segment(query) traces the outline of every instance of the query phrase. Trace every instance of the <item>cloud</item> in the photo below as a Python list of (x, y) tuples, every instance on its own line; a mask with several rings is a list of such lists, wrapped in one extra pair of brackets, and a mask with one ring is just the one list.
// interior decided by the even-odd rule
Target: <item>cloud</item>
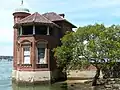
[[(0, 3), (1, 3), (0, 6), (1, 6), (0, 11), (1, 12), (0, 17), (0, 22), (1, 20), (0, 25), (0, 55), (13, 55), (13, 20), (14, 22), (13, 17), (13, 15), (12, 15), (15, 9), (19, 7), (21, 2), (21, 0), (1, 0)], [(27, 2), (24, 2), (25, 7), (28, 7), (29, 9), (29, 6)]]
[(115, 17), (119, 17), (120, 19), (120, 6), (115, 8), (114, 7), (113, 13), (111, 15)]
[[(14, 20), (13, 19), (13, 15), (12, 15), (15, 9), (16, 8), (20, 6), (20, 1), (22, 0), (8, 0), (10, 1), (6, 0), (3, 0), (1, 1), (2, 5), (1, 3), (0, 13), (1, 11), (0, 18), (0, 22), (1, 20), (0, 25), (0, 34), (1, 32), (0, 37), (0, 42), (13, 42), (13, 24)], [(24, 3), (26, 7), (29, 7), (27, 3), (25, 1)]]
[(12, 44), (10, 45), (0, 45), (0, 57), (1, 55), (6, 56), (4, 55), (12, 56), (13, 54), (13, 45)]
[[(64, 1), (60, 0), (27, 0), (31, 2), (29, 3), (31, 7), (34, 7), (33, 11), (37, 11), (41, 13), (54, 11), (55, 12), (60, 13), (64, 13), (66, 14), (66, 18), (75, 24), (77, 24), (81, 25), (81, 23), (84, 23), (85, 24), (89, 22), (92, 24), (93, 24), (93, 22), (103, 23), (107, 25), (109, 24), (116, 23), (113, 19), (114, 18), (113, 15), (115, 16), (115, 9), (116, 11), (116, 16), (119, 15), (120, 15), (119, 12), (120, 4), (120, 0), (74, 0), (76, 1), (70, 0), (62, 0)], [(117, 9), (119, 10), (116, 10)]]
[(78, 10), (76, 11), (81, 10), (82, 10), (94, 8), (107, 8), (111, 7), (118, 6), (120, 5), (120, 0), (74, 0), (76, 1), (70, 0), (27, 0), (30, 1), (30, 5), (35, 7), (39, 7), (37, 8), (36, 9), (40, 11), (46, 10), (44, 11), (49, 10), (47, 11), (51, 10), (50, 11), (52, 10), (56, 11), (57, 10), (63, 12), (61, 11), (65, 12), (63, 11), (69, 11), (67, 12)]
[(13, 18), (12, 14), (15, 8), (18, 3), (18, 0), (2, 0), (0, 1), (1, 5), (0, 12), (1, 12), (0, 17), (0, 22), (1, 20), (0, 25), (0, 55), (13, 55), (13, 43), (12, 45), (13, 41)]
[(13, 22), (12, 18), (13, 20), (12, 13), (11, 12), (6, 10), (4, 11), (5, 10), (0, 10), (1, 13), (2, 11), (2, 14), (0, 14), (0, 22), (1, 20), (0, 25), (0, 42), (12, 42), (13, 34)]
[[(65, 18), (72, 22), (74, 24), (78, 26), (82, 26), (90, 24), (99, 23), (104, 23), (105, 25), (118, 24), (120, 23), (120, 12), (119, 14), (120, 8), (120, 0), (73, 0), (75, 1), (71, 0), (24, 0), (24, 5), (28, 8), (29, 8), (32, 13), (37, 11), (37, 12), (41, 13), (50, 12), (64, 13), (66, 14)], [(1, 49), (0, 55), (5, 54), (11, 54), (13, 50), (12, 51), (13, 45), (12, 47), (13, 37), (13, 18), (12, 13), (13, 13), (15, 8), (19, 7), (21, 0), (2, 0), (0, 1), (1, 5), (0, 12), (1, 12), (0, 17), (1, 22), (0, 23), (0, 51)]]

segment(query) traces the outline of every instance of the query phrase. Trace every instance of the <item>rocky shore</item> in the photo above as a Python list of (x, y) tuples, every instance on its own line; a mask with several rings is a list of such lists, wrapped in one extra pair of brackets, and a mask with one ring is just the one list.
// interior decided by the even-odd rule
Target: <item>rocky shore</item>
[(120, 78), (110, 78), (106, 79), (101, 79), (99, 83), (103, 84), (104, 86), (104, 90), (120, 90)]
[(120, 78), (108, 78), (106, 79), (99, 79), (97, 83), (97, 86), (92, 86), (92, 79), (86, 80), (68, 80), (64, 82), (67, 83), (68, 90), (120, 90)]

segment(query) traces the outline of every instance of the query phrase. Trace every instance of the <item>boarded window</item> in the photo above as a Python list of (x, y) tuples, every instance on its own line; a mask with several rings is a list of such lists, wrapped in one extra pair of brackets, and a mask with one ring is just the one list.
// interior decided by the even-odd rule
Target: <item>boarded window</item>
[(30, 64), (30, 46), (25, 46), (23, 47), (24, 55), (24, 64)]
[(40, 43), (40, 45), (39, 43), (37, 48), (38, 56), (38, 64), (46, 64), (47, 63), (46, 60), (46, 53), (45, 44), (44, 43)]

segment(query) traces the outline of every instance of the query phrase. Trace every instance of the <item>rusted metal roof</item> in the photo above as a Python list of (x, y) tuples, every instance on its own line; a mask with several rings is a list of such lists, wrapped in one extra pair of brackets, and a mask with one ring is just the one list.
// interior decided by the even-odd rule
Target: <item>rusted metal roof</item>
[(42, 15), (48, 19), (53, 22), (60, 21), (64, 21), (72, 25), (73, 28), (76, 28), (76, 26), (71, 23), (64, 18), (59, 15), (61, 14), (57, 14), (53, 12), (48, 13), (42, 14)]
[(52, 21), (57, 21), (66, 20), (63, 18), (59, 15), (53, 12), (48, 13), (42, 14), (42, 15)]
[(43, 25), (55, 26), (59, 28), (61, 28), (59, 26), (45, 17), (41, 15), (37, 12), (35, 12), (35, 13), (24, 18), (18, 21), (14, 26), (14, 27), (18, 27), (20, 25), (25, 25), (38, 24), (43, 24), (41, 25), (45, 24)]
[(60, 15), (53, 12), (47, 13), (41, 15), (37, 12), (35, 12), (35, 13), (28, 16), (22, 19), (15, 24), (14, 27), (16, 27), (22, 24), (23, 25), (36, 24), (43, 24), (52, 26), (56, 26), (60, 28), (61, 27), (54, 22), (58, 21), (64, 21), (72, 25), (73, 28), (75, 28), (77, 27), (65, 19), (60, 16)]
[(24, 18), (19, 21), (18, 23), (32, 23), (30, 22), (37, 23), (44, 23), (53, 24), (53, 22), (52, 22), (48, 19), (45, 17), (41, 15), (37, 12), (35, 12), (35, 13)]

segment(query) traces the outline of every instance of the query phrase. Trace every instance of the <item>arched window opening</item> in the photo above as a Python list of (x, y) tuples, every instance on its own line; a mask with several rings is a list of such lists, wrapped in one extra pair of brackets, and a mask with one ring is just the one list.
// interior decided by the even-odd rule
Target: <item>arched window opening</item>
[(30, 59), (30, 45), (23, 45), (23, 64), (31, 64)]
[(47, 64), (47, 60), (46, 55), (47, 57), (47, 51), (46, 44), (44, 43), (38, 43), (37, 46), (37, 63), (40, 64)]

